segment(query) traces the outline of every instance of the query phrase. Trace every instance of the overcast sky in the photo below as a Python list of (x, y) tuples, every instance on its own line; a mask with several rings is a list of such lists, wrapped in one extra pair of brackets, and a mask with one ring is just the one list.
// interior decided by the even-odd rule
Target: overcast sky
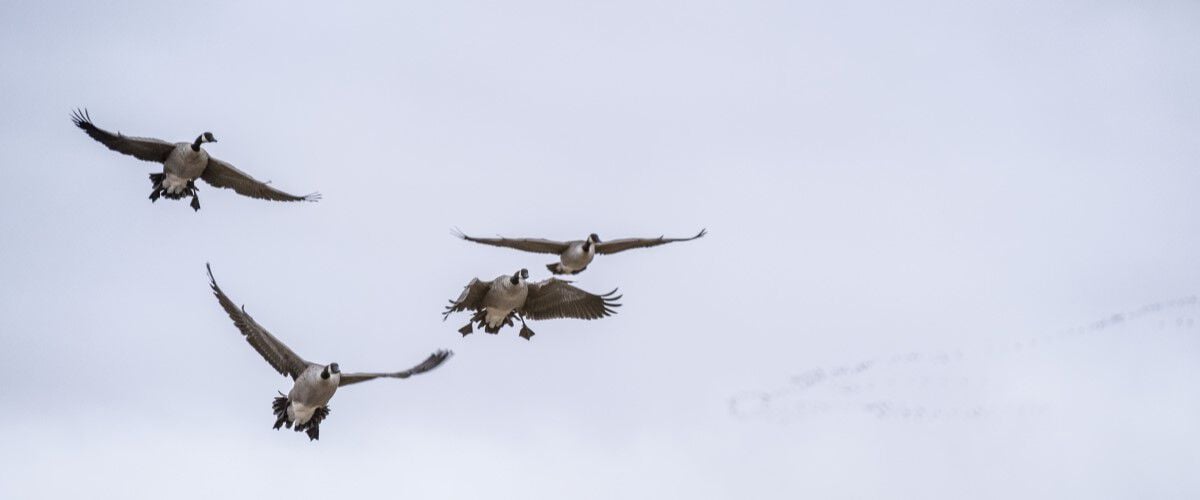
[[(1009, 2), (389, 2), (349, 7), (336, 2), (0, 2), (0, 430), (0, 498), (253, 498), (291, 496), (454, 498), (1195, 498), (1200, 495), (1200, 390), (1200, 265), (1200, 28), (1196, 2), (1049, 1)], [(594, 292), (621, 287), (624, 306), (612, 319), (532, 323), (537, 337), (458, 335), (464, 314), (443, 322), (439, 311), (474, 276), (488, 279), (524, 267), (541, 280), (550, 257), (464, 243), (449, 236), (455, 226), (470, 234), (575, 239), (595, 231), (603, 238), (711, 233), (698, 241), (598, 258), (576, 284)], [(206, 288), (205, 261), (233, 300), (304, 357), (358, 371), (405, 369), (441, 347), (457, 352), (441, 369), (414, 378), (357, 384), (336, 394), (319, 442), (272, 429), (271, 398), (290, 387), (245, 343)], [(212, 130), (210, 153), (288, 192), (323, 192), (320, 204), (272, 204), (201, 184), (202, 211), (169, 200), (149, 201), (151, 165), (107, 150), (69, 123), (74, 107), (87, 107), (100, 128), (180, 142)]]

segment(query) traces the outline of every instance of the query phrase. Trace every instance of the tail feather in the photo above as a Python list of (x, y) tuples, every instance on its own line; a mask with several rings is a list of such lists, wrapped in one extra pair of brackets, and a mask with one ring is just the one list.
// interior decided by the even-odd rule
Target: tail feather
[(319, 440), (319, 424), (329, 415), (330, 411), (329, 406), (323, 406), (315, 410), (311, 418), (306, 422), (301, 424), (293, 422), (288, 416), (288, 409), (290, 402), (286, 396), (280, 396), (273, 399), (272, 407), (276, 418), (273, 428), (277, 430), (285, 426), (298, 432), (305, 432), (311, 440)]
[(197, 189), (193, 180), (189, 180), (186, 185), (181, 191), (173, 193), (164, 186), (165, 174), (161, 173), (151, 173), (149, 176), (153, 187), (149, 199), (153, 202), (162, 197), (174, 200), (178, 200), (188, 197), (192, 197), (192, 201), (191, 205), (194, 210), (199, 210), (199, 204), (197, 196)]
[(518, 318), (516, 311), (512, 311), (500, 322), (494, 326), (489, 324), (487, 318), (487, 309), (485, 308), (476, 311), (466, 325), (458, 330), (464, 337), (473, 332), (475, 328), (483, 329), (485, 333), (494, 334), (498, 334), (499, 330), (506, 326), (514, 326), (514, 320)]
[(329, 415), (330, 411), (329, 406), (323, 406), (316, 409), (308, 422), (296, 425), (294, 429), (298, 432), (305, 431), (310, 440), (319, 440), (319, 424)]
[(152, 183), (153, 188), (149, 198), (152, 202), (156, 202), (159, 197), (163, 194), (163, 190), (162, 183), (165, 177), (165, 174), (159, 173), (150, 173), (149, 177)]
[(287, 397), (275, 397), (272, 406), (276, 419), (273, 428), (277, 430), (285, 425), (289, 428), (292, 428), (292, 422), (287, 415), (287, 409), (289, 405), (289, 401)]

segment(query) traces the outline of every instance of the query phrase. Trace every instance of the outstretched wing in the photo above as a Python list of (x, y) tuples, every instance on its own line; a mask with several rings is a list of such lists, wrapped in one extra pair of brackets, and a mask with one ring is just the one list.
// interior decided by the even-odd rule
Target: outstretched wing
[(211, 270), (211, 266), (206, 263), (211, 287), (220, 304), (249, 343), (267, 362), (281, 374), (291, 376), (294, 380), (303, 372), (308, 363), (256, 322), (244, 309), (237, 306), (223, 292), (217, 284)]
[(484, 282), (475, 277), (463, 290), (458, 299), (451, 301), (444, 311), (444, 322), (451, 313), (467, 310), (480, 310), (483, 306), (483, 301), (491, 287), (491, 282)]
[(229, 188), (242, 195), (254, 198), (279, 201), (318, 201), (321, 197), (319, 193), (313, 193), (303, 196), (296, 196), (271, 187), (268, 183), (257, 180), (226, 162), (216, 159), (210, 155), (207, 166), (201, 176), (203, 180), (214, 187), (223, 188)]
[(438, 367), (448, 358), (453, 355), (452, 351), (444, 350), (440, 350), (432, 354), (421, 363), (405, 371), (389, 373), (342, 373), (340, 380), (339, 387), (361, 382), (381, 377), (396, 378), (403, 379), (418, 374), (426, 372)]
[(528, 284), (528, 294), (524, 305), (519, 312), (527, 318), (535, 320), (559, 318), (596, 319), (615, 314), (614, 308), (621, 306), (616, 301), (622, 296), (614, 296), (616, 289), (603, 295), (598, 295), (587, 292), (572, 285), (567, 281), (551, 278), (545, 281)]
[(160, 163), (165, 162), (168, 156), (175, 146), (165, 141), (153, 138), (130, 137), (119, 133), (115, 134), (99, 128), (93, 124), (87, 110), (75, 110), (72, 115), (72, 120), (76, 126), (83, 130), (92, 138), (114, 151), (135, 157), (141, 160)]
[(488, 245), (511, 248), (529, 252), (552, 254), (560, 254), (566, 251), (569, 247), (569, 243), (544, 239), (526, 238), (506, 238), (502, 237), (494, 238), (478, 238), (469, 236), (461, 232), (456, 230), (455, 235), (465, 240)]
[(630, 238), (607, 241), (600, 242), (596, 244), (596, 253), (601, 254), (611, 254), (635, 248), (643, 248), (656, 246), (668, 243), (693, 240), (706, 235), (706, 229), (702, 229), (697, 235), (687, 238), (666, 238), (662, 236), (655, 238)]

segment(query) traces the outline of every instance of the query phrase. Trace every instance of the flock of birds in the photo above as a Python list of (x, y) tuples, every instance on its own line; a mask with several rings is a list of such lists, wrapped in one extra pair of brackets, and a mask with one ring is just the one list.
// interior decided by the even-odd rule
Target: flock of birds
[[(287, 427), (307, 434), (311, 441), (319, 439), (319, 425), (329, 414), (329, 402), (339, 387), (379, 378), (405, 378), (437, 368), (453, 354), (450, 350), (439, 350), (414, 367), (398, 372), (342, 373), (337, 362), (322, 364), (309, 361), (297, 354), (253, 319), (244, 308), (236, 305), (217, 284), (210, 265), (206, 265), (211, 289), (221, 306), (250, 345), (278, 372), (293, 379), (291, 391), (273, 400), (274, 428)], [(478, 327), (491, 334), (497, 334), (501, 328), (521, 322), (519, 336), (529, 340), (534, 334), (525, 321), (561, 318), (592, 320), (612, 315), (619, 306), (616, 290), (603, 294), (590, 293), (556, 277), (530, 284), (528, 269), (521, 269), (510, 275), (501, 275), (489, 281), (474, 279), (464, 287), (463, 292), (444, 309), (443, 321), (455, 312), (473, 312), (468, 324), (458, 330), (465, 337)], [(204, 132), (191, 142), (172, 143), (154, 138), (133, 137), (107, 131), (96, 126), (86, 111), (76, 110), (72, 116), (73, 123), (89, 136), (114, 151), (146, 161), (163, 164), (162, 172), (149, 174), (152, 185), (150, 200), (191, 198), (190, 206), (198, 212), (197, 178), (214, 187), (232, 189), (241, 195), (274, 201), (318, 201), (320, 193), (298, 196), (279, 190), (210, 155), (201, 145), (218, 142), (211, 132)], [(466, 241), (536, 253), (557, 254), (558, 261), (545, 266), (554, 275), (576, 275), (587, 269), (595, 256), (701, 238), (707, 231), (703, 230), (688, 238), (631, 238), (603, 241), (594, 233), (583, 240), (564, 241), (530, 238), (476, 238), (457, 231), (456, 236)]]

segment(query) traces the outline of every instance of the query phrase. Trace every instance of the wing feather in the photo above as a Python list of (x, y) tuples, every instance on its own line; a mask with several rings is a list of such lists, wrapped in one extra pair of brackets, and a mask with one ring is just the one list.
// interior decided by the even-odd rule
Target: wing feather
[(260, 325), (245, 311), (244, 307), (239, 308), (218, 286), (211, 271), (211, 266), (206, 264), (211, 287), (220, 304), (249, 343), (279, 374), (290, 376), (295, 380), (309, 364)]
[(560, 254), (566, 251), (569, 247), (569, 243), (545, 239), (529, 238), (506, 238), (502, 237), (494, 238), (480, 238), (468, 236), (460, 231), (456, 231), (454, 236), (473, 242), (494, 246), (511, 248), (534, 253), (556, 254)]
[(75, 125), (84, 131), (92, 138), (114, 151), (135, 157), (141, 160), (161, 163), (165, 162), (175, 145), (159, 139), (126, 136), (119, 133), (114, 134), (98, 127), (93, 124), (87, 110), (75, 110), (72, 115), (72, 119)]
[(615, 294), (616, 289), (602, 295), (587, 292), (572, 285), (567, 281), (551, 278), (541, 282), (529, 284), (528, 293), (525, 304), (520, 311), (526, 318), (535, 320), (559, 318), (572, 318), (588, 320), (600, 318), (615, 314), (615, 308), (621, 306), (616, 301), (622, 297)]
[(453, 352), (448, 350), (439, 350), (431, 355), (419, 364), (407, 370), (398, 372), (384, 373), (343, 373), (341, 376), (339, 386), (344, 386), (369, 380), (376, 378), (382, 377), (403, 379), (418, 374), (430, 371), (436, 368), (453, 355)]
[(258, 180), (254, 178), (230, 164), (210, 156), (207, 166), (201, 176), (204, 181), (215, 187), (232, 189), (239, 194), (254, 198), (278, 201), (318, 201), (321, 197), (320, 193), (313, 193), (303, 196), (293, 195), (274, 188), (267, 183)]
[(474, 277), (471, 282), (465, 286), (458, 299), (451, 301), (444, 311), (444, 322), (451, 313), (467, 310), (480, 310), (483, 306), (483, 301), (490, 289), (491, 282), (484, 282)]
[(666, 238), (662, 236), (655, 238), (630, 238), (607, 241), (600, 242), (596, 244), (596, 253), (601, 254), (611, 254), (635, 248), (644, 248), (656, 246), (668, 243), (694, 240), (707, 234), (706, 229), (702, 229), (698, 234), (692, 237), (684, 238)]

